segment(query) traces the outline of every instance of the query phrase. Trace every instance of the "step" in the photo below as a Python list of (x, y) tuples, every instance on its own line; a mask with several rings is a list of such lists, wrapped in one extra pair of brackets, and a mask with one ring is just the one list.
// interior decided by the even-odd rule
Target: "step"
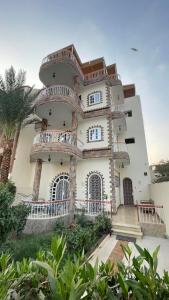
[(129, 224), (117, 223), (112, 223), (113, 229), (114, 229), (118, 230), (116, 229), (124, 230), (124, 231), (128, 230), (136, 232), (141, 232), (141, 228), (140, 225)]
[(119, 229), (114, 229), (113, 227), (112, 232), (113, 234), (118, 235), (128, 236), (138, 238), (142, 238), (143, 236), (143, 232), (142, 234), (141, 230), (137, 232), (136, 231), (125, 229), (127, 230)]

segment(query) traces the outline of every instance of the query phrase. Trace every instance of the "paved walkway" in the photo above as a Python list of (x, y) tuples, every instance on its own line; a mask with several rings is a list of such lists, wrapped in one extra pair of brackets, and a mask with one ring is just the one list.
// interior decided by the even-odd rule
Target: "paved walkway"
[[(114, 263), (117, 259), (123, 260), (125, 264), (124, 256), (120, 245), (121, 243), (125, 244), (125, 242), (123, 242), (116, 240), (116, 236), (114, 235), (110, 237), (109, 234), (102, 242), (99, 246), (92, 254), (89, 259), (90, 262), (93, 266), (98, 258), (98, 263), (105, 262), (109, 259)], [(158, 257), (159, 261), (158, 268), (158, 272), (162, 275), (164, 270), (169, 271), (169, 239), (160, 238), (145, 236), (144, 235), (143, 239), (139, 239), (136, 241), (138, 245), (149, 250), (151, 254), (159, 244), (160, 245), (160, 249)], [(130, 247), (132, 250), (133, 256), (137, 256), (139, 254), (138, 253), (133, 243), (128, 243)]]

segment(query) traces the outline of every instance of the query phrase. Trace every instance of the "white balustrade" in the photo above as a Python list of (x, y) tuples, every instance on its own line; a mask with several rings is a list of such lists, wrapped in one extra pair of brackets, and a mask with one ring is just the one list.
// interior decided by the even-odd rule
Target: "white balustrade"
[(93, 216), (97, 216), (97, 215), (105, 213), (106, 214), (111, 214), (111, 203), (110, 201), (96, 200), (76, 200), (75, 205), (75, 213), (80, 213), (78, 214), (84, 213), (82, 214)]
[(34, 201), (28, 202), (24, 202), (24, 205), (28, 206), (30, 208), (30, 212), (28, 218), (29, 219), (47, 219), (59, 217), (63, 216), (68, 215), (69, 212), (70, 200), (57, 200), (59, 201), (41, 202), (32, 202)]
[(74, 91), (70, 88), (64, 85), (54, 85), (44, 89), (40, 92), (39, 97), (39, 98), (46, 97), (52, 95), (64, 96), (68, 97), (69, 96), (75, 99), (76, 100), (77, 98)]
[(77, 137), (75, 133), (70, 132), (66, 131), (52, 130), (46, 130), (48, 131), (43, 131), (37, 134), (34, 138), (33, 144), (42, 143), (65, 143), (73, 145), (76, 145)]
[(163, 206), (143, 204), (141, 205), (137, 205), (138, 213), (139, 222), (142, 223), (162, 224), (164, 223), (163, 221), (164, 217), (163, 212)]

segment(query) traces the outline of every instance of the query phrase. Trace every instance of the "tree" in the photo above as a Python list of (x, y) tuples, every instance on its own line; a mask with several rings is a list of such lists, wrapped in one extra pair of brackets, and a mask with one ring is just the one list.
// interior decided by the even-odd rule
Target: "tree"
[(11, 158), (14, 140), (15, 135), (18, 129), (20, 131), (21, 125), (26, 118), (32, 114), (34, 110), (35, 100), (39, 92), (34, 92), (33, 87), (25, 86), (25, 71), (21, 70), (17, 74), (12, 66), (6, 71), (4, 80), (0, 75), (0, 127), (2, 131), (3, 143), (3, 155), (1, 164), (1, 168), (0, 181), (3, 182), (7, 182), (8, 178)]
[(155, 182), (160, 182), (169, 181), (169, 161), (163, 161), (155, 166), (155, 170), (154, 171), (156, 175), (159, 175), (157, 176), (156, 177)]

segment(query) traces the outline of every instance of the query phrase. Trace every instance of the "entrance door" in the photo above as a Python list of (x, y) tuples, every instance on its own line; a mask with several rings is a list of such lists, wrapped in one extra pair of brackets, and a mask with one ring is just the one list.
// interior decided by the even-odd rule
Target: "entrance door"
[(134, 205), (133, 198), (133, 193), (132, 180), (129, 178), (125, 178), (123, 181), (123, 187), (124, 201), (124, 205)]

